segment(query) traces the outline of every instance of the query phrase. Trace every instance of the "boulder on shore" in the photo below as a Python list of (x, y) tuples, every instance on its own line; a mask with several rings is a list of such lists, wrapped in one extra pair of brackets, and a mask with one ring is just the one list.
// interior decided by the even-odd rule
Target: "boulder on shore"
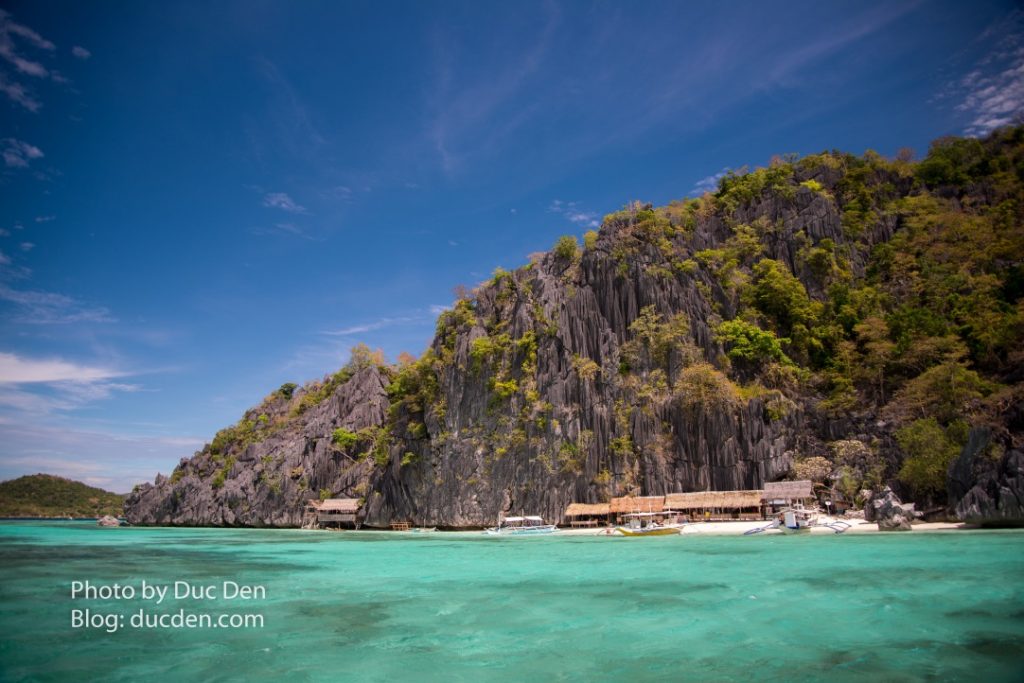
[(97, 524), (102, 527), (120, 527), (120, 521), (114, 517), (109, 515), (105, 515), (98, 520)]
[(865, 507), (865, 518), (877, 522), (879, 531), (908, 531), (912, 529), (911, 525), (915, 516), (913, 504), (903, 504), (888, 486), (883, 491), (873, 496)]
[(1024, 526), (1024, 452), (1011, 448), (1000, 453), (999, 444), (993, 444), (993, 433), (986, 427), (971, 428), (967, 442), (960, 455), (950, 466), (948, 474), (949, 499), (958, 518), (965, 522), (987, 526)]

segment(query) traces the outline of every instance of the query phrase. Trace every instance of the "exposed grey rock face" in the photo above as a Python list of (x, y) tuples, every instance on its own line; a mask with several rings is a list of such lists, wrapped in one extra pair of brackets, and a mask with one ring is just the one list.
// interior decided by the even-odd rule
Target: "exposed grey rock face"
[[(606, 234), (574, 265), (549, 254), (531, 269), (509, 274), (501, 284), (479, 292), (475, 308), (477, 324), (458, 335), (447, 350), (439, 338), (432, 349), (439, 357), (449, 351), (453, 357), (441, 381), (444, 416), (426, 415), (429, 441), (402, 444), (375, 485), (366, 507), (366, 524), (381, 526), (394, 519), (407, 519), (426, 526), (461, 527), (492, 523), (500, 513), (538, 514), (557, 522), (570, 502), (596, 502), (631, 492), (654, 494), (687, 490), (756, 488), (787, 473), (801, 420), (801, 409), (793, 403), (788, 414), (771, 419), (761, 399), (733, 405), (694, 405), (671, 388), (689, 361), (683, 349), (670, 353), (661, 376), (644, 368), (630, 380), (621, 377), (622, 345), (630, 336), (629, 325), (650, 305), (664, 318), (682, 313), (689, 322), (689, 343), (707, 358), (720, 359), (723, 353), (706, 322), (713, 312), (688, 279), (653, 277), (641, 266), (646, 259), (656, 263), (659, 256), (642, 252), (626, 263), (626, 274), (610, 255), (613, 234)], [(514, 352), (507, 358), (483, 364), (473, 358), (473, 341), (505, 331), (514, 340), (532, 335), (537, 339), (535, 372), (523, 371), (529, 353)], [(501, 400), (490, 387), (499, 375), (537, 392), (532, 402), (519, 394)], [(416, 455), (415, 466), (398, 467), (401, 448)], [(581, 361), (591, 361), (596, 369), (591, 376), (577, 369)]]
[(948, 474), (947, 483), (949, 501), (955, 506), (974, 486), (980, 475), (987, 473), (991, 468), (991, 464), (979, 460), (990, 444), (992, 435), (991, 430), (985, 427), (977, 427), (970, 430), (967, 443), (962, 450), (958, 458), (951, 463)]
[[(191, 459), (182, 461), (174, 477), (158, 477), (154, 485), (144, 484), (128, 496), (125, 509), (129, 521), (134, 524), (291, 527), (301, 525), (304, 503), (324, 490), (338, 497), (358, 498), (366, 493), (366, 483), (373, 469), (372, 461), (357, 462), (331, 446), (331, 433), (339, 426), (354, 431), (383, 423), (388, 404), (383, 377), (376, 368), (367, 368), (354, 376), (324, 401), (260, 442), (247, 445), (231, 460), (216, 461), (209, 453), (201, 452)], [(286, 409), (289, 402), (279, 399), (263, 406), (272, 413), (275, 408)], [(223, 469), (223, 483), (217, 484), (217, 473)], [(259, 417), (251, 410), (248, 416), (255, 420)]]
[(866, 501), (864, 506), (863, 513), (865, 521), (870, 522), (876, 521), (875, 516), (875, 509), (872, 503), (875, 496), (873, 491), (865, 489), (861, 491), (862, 498)]
[(977, 427), (970, 431), (967, 443), (958, 458), (951, 464), (949, 472), (949, 495), (957, 516), (962, 521), (990, 526), (1020, 526), (1024, 521), (1024, 453), (1016, 449), (1011, 449), (1000, 455), (998, 449), (992, 449), (992, 432), (986, 427)]
[(102, 527), (116, 527), (120, 526), (119, 520), (109, 515), (106, 515), (97, 520), (97, 524)]
[[(525, 512), (558, 522), (570, 502), (599, 502), (615, 495), (757, 488), (789, 471), (792, 453), (814, 432), (802, 405), (776, 392), (766, 398), (702, 397), (678, 383), (685, 370), (705, 361), (714, 381), (725, 355), (708, 322), (733, 311), (735, 303), (706, 269), (673, 274), (664, 255), (648, 241), (631, 236), (632, 225), (626, 220), (606, 225), (594, 246), (573, 259), (553, 253), (476, 291), (469, 321), (441, 321), (431, 351), (445, 361), (438, 370), (436, 403), (413, 415), (407, 405), (395, 406), (392, 419), (401, 429), (376, 458), (357, 459), (331, 445), (331, 432), (340, 426), (353, 431), (384, 425), (388, 410), (387, 379), (375, 368), (364, 369), (325, 400), (261, 440), (214, 457), (207, 449), (181, 464), (173, 476), (139, 488), (126, 501), (128, 518), (135, 524), (298, 526), (305, 499), (325, 495), (363, 498), (366, 526), (384, 526), (396, 519), (429, 526), (462, 527), (492, 524), (499, 513)], [(740, 220), (773, 220), (786, 229), (769, 237), (768, 254), (794, 263), (796, 247), (789, 243), (797, 231), (807, 230), (814, 240), (842, 237), (835, 205), (802, 188), (792, 201), (766, 199), (745, 210)], [(635, 336), (630, 327), (648, 307), (663, 321), (676, 317), (685, 322), (685, 338), (676, 338), (661, 358), (642, 347), (626, 376), (620, 371), (626, 342)], [(713, 246), (732, 235), (719, 218), (709, 218), (678, 239), (690, 253)], [(261, 409), (271, 423), (304, 395), (300, 389), (291, 402), (276, 398), (245, 415), (254, 424)], [(500, 352), (481, 359), (477, 345), (480, 339), (508, 341)], [(499, 380), (517, 388), (509, 397), (496, 391)]]
[(903, 504), (890, 488), (886, 487), (883, 491), (872, 497), (865, 509), (865, 519), (868, 519), (867, 510), (871, 509), (870, 521), (876, 521), (880, 531), (910, 531), (912, 522), (914, 518), (913, 504)]
[[(323, 400), (303, 402), (321, 389), (310, 385), (291, 395), (273, 395), (245, 415), (245, 428), (224, 444), (214, 444), (181, 463), (173, 475), (139, 487), (126, 501), (126, 515), (134, 524), (299, 526), (305, 500), (322, 496), (362, 498), (365, 525), (383, 527), (393, 521), (452, 528), (491, 525), (499, 514), (527, 512), (559, 523), (569, 502), (601, 502), (618, 495), (757, 488), (788, 473), (793, 453), (824, 454), (824, 440), (877, 437), (885, 445), (893, 440), (859, 418), (829, 419), (815, 411), (815, 400), (803, 397), (782, 379), (754, 398), (742, 399), (723, 373), (730, 363), (713, 330), (715, 322), (735, 316), (739, 295), (707, 267), (697, 267), (696, 254), (736, 238), (735, 228), (716, 214), (700, 215), (655, 236), (635, 220), (636, 211), (606, 223), (595, 242), (580, 254), (550, 253), (514, 272), (501, 274), (441, 318), (431, 348), (430, 392), (408, 401), (400, 390), (387, 391), (394, 375), (370, 366), (335, 386)], [(764, 193), (736, 211), (733, 222), (760, 226), (762, 254), (786, 264), (815, 298), (823, 296), (823, 283), (801, 259), (800, 250), (828, 238), (846, 256), (854, 273), (861, 275), (871, 246), (890, 238), (897, 224), (887, 213), (852, 242), (844, 237), (838, 205), (827, 195), (795, 184), (791, 197)], [(676, 322), (670, 340), (657, 348), (634, 325), (652, 317), (662, 323)], [(794, 178), (795, 183), (814, 178), (830, 189), (837, 180), (835, 170), (825, 167)], [(357, 446), (333, 445), (331, 433), (339, 428), (362, 434)]]

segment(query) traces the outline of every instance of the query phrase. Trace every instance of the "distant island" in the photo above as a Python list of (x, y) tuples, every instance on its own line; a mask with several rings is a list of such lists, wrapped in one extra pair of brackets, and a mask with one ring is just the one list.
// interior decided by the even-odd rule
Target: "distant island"
[(125, 496), (89, 486), (83, 483), (47, 474), (34, 474), (0, 483), (0, 517), (100, 517), (104, 515), (119, 517), (122, 513)]

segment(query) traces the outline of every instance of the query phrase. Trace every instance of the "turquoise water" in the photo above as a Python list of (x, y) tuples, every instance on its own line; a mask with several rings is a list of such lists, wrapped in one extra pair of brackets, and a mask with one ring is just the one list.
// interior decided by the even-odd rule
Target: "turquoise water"
[[(540, 681), (959, 680), (1024, 680), (1024, 532), (981, 532), (855, 536), (603, 538), (599, 537), (493, 538), (463, 534), (326, 533), (279, 530), (102, 529), (88, 523), (0, 522), (0, 679), (54, 681)], [(264, 627), (243, 629), (121, 628), (115, 632), (71, 626), (70, 610), (87, 608), (99, 614), (168, 613), (261, 614)], [(160, 585), (181, 581), (222, 590), (224, 580), (265, 587), (266, 597), (250, 600), (166, 598), (161, 606), (142, 599), (71, 599), (72, 581), (139, 586), (143, 582)]]

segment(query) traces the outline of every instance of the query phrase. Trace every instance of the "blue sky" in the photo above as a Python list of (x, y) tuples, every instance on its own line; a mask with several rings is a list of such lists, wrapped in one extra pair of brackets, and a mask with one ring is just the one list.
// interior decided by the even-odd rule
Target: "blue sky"
[(0, 26), (0, 480), (43, 470), (120, 491), (167, 471), (281, 383), (320, 377), (342, 365), (353, 343), (418, 354), (428, 345), (438, 311), (452, 301), (452, 287), (480, 283), (498, 266), (512, 269), (565, 233), (580, 234), (632, 199), (662, 203), (706, 190), (724, 169), (765, 164), (773, 154), (839, 149), (893, 154), (904, 145), (924, 154), (931, 139), (946, 134), (980, 134), (1024, 111), (1024, 15), (1010, 2), (707, 3), (411, 2), (5, 3)]

